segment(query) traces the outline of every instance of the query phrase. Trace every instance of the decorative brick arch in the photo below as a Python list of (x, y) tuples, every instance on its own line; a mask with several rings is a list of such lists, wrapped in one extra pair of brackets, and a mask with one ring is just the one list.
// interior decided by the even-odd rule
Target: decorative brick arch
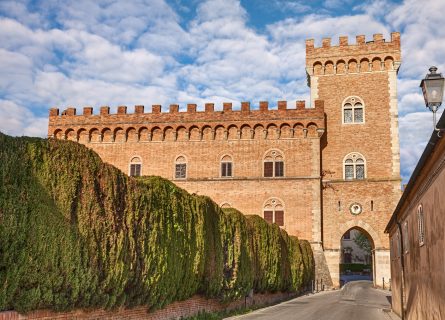
[(334, 241), (334, 249), (341, 249), (341, 238), (348, 230), (356, 228), (360, 229), (366, 232), (370, 236), (372, 241), (374, 245), (374, 249), (378, 249), (383, 247), (381, 240), (378, 234), (372, 226), (365, 222), (361, 220), (350, 220), (343, 224), (339, 225), (339, 227), (334, 234), (335, 239), (338, 239), (338, 241)]

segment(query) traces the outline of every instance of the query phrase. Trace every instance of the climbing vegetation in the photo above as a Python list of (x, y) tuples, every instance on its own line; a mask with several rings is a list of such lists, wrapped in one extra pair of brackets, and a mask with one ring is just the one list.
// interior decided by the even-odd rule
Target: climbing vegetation
[(243, 297), (250, 292), (298, 291), (313, 278), (314, 262), (310, 244), (289, 236), (276, 225), (270, 225), (258, 216), (246, 216), (234, 209), (221, 209), (208, 197), (191, 195), (167, 180), (157, 177), (131, 178), (112, 166), (104, 163), (96, 153), (75, 142), (32, 138), (13, 138), (0, 134), (0, 310), (26, 311), (45, 308), (59, 311), (77, 308), (111, 308), (145, 305), (153, 311), (175, 301), (186, 299), (196, 293), (226, 301)]

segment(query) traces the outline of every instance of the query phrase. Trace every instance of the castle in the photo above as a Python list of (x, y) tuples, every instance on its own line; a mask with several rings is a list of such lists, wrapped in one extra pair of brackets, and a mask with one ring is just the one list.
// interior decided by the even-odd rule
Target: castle
[(169, 112), (161, 112), (161, 105), (153, 105), (150, 113), (146, 113), (142, 105), (135, 106), (135, 113), (127, 113), (127, 107), (119, 106), (116, 114), (110, 114), (110, 107), (100, 107), (100, 114), (93, 114), (92, 107), (84, 107), (82, 115), (77, 115), (75, 108), (68, 108), (60, 114), (57, 108), (50, 109), (48, 137), (78, 141), (96, 151), (103, 160), (114, 165), (130, 175), (161, 175), (190, 192), (209, 196), (223, 207), (234, 207), (246, 214), (257, 214), (287, 230), (291, 234), (311, 241), (317, 264), (316, 276), (328, 285), (339, 286), (340, 245), (343, 234), (354, 227), (363, 232), (371, 239), (373, 250), (373, 276), (377, 285), (390, 278), (389, 242), (384, 230), (400, 196), (400, 183), (397, 94), (397, 74), (400, 64), (400, 33), (391, 33), (391, 41), (385, 41), (381, 34), (374, 35), (372, 40), (366, 42), (364, 36), (356, 36), (356, 44), (348, 44), (348, 37), (340, 37), (338, 46), (331, 46), (331, 38), (323, 39), (321, 47), (315, 47), (313, 40), (306, 40), (306, 69), (311, 97), (310, 106), (306, 107), (304, 101), (297, 101), (295, 105), (279, 100), (276, 108), (269, 108), (268, 102), (260, 102), (259, 108), (251, 108), (250, 102), (242, 102), (240, 110), (234, 110), (231, 103), (224, 103), (221, 111), (215, 111), (214, 104), (206, 103), (203, 111), (198, 110), (196, 104), (188, 104), (186, 112), (180, 112), (177, 104), (170, 105)]

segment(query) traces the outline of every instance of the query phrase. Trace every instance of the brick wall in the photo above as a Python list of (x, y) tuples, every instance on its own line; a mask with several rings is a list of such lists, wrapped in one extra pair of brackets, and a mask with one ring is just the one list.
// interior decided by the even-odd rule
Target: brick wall
[(147, 307), (138, 307), (131, 309), (124, 309), (112, 311), (100, 310), (95, 310), (89, 311), (79, 310), (63, 313), (57, 313), (46, 310), (42, 310), (31, 312), (27, 314), (22, 314), (12, 311), (0, 312), (0, 320), (13, 320), (38, 319), (42, 320), (57, 319), (83, 319), (87, 320), (100, 319), (132, 319), (157, 320), (178, 319), (182, 317), (188, 317), (204, 311), (209, 312), (216, 312), (226, 310), (232, 310), (242, 308), (246, 306), (262, 306), (277, 303), (292, 298), (296, 294), (285, 293), (256, 294), (251, 298), (242, 299), (226, 304), (221, 304), (218, 300), (212, 299), (206, 299), (200, 296), (196, 296), (184, 301), (175, 302), (167, 306), (163, 309), (152, 312), (148, 312)]
[[(383, 232), (400, 196), (400, 182), (397, 98), (396, 91), (396, 74), (400, 64), (400, 33), (392, 33), (390, 42), (385, 41), (381, 34), (374, 35), (372, 41), (366, 41), (365, 36), (357, 36), (356, 44), (349, 44), (347, 37), (340, 37), (338, 46), (332, 46), (329, 38), (323, 39), (321, 47), (315, 48), (313, 39), (306, 42), (306, 66), (310, 79), (312, 100), (319, 99), (325, 101), (326, 125), (326, 134), (321, 141), (322, 169), (324, 171), (322, 196), (323, 204), (323, 245), (334, 284), (338, 281), (339, 271), (341, 237), (349, 228), (358, 228), (369, 236), (376, 250), (374, 260), (374, 279), (381, 282), (382, 277), (389, 278), (389, 248), (388, 237)], [(364, 156), (366, 176), (364, 180), (344, 180), (344, 160), (347, 155), (354, 152)], [(352, 97), (363, 104), (364, 121), (360, 123), (344, 123), (343, 108), (345, 101)], [(363, 211), (357, 215), (350, 214), (350, 206), (355, 203), (360, 204)]]
[[(119, 107), (116, 114), (109, 114), (108, 108), (102, 108), (100, 115), (93, 115), (91, 108), (85, 108), (82, 115), (76, 115), (75, 109), (69, 108), (60, 115), (53, 108), (50, 117), (49, 134), (56, 137), (79, 141), (98, 153), (104, 161), (112, 164), (123, 171), (129, 173), (131, 159), (139, 157), (142, 167), (142, 175), (158, 175), (171, 180), (191, 193), (201, 194), (209, 196), (220, 205), (225, 204), (238, 209), (246, 214), (256, 214), (262, 216), (265, 203), (273, 197), (284, 205), (284, 228), (290, 233), (309, 240), (320, 238), (319, 229), (313, 231), (314, 211), (314, 188), (319, 189), (320, 181), (320, 137), (323, 133), (324, 120), (323, 103), (319, 100), (313, 109), (304, 109), (304, 103), (298, 101), (294, 107), (280, 100), (277, 110), (269, 110), (264, 102), (254, 111), (248, 103), (242, 103), (241, 110), (233, 111), (230, 104), (224, 104), (223, 111), (214, 111), (214, 104), (206, 104), (204, 112), (196, 111), (196, 105), (189, 105), (187, 112), (178, 112), (178, 105), (172, 105), (168, 113), (159, 112), (159, 106), (152, 106), (152, 113), (143, 113), (142, 106), (136, 106), (135, 113), (128, 114), (125, 107)], [(273, 150), (282, 155), (284, 162), (284, 177), (265, 178), (263, 174), (263, 161)], [(187, 164), (187, 179), (175, 179), (175, 160), (182, 156)], [(221, 159), (228, 155), (232, 161), (232, 178), (221, 177)], [(320, 213), (319, 195), (315, 196), (315, 213)]]

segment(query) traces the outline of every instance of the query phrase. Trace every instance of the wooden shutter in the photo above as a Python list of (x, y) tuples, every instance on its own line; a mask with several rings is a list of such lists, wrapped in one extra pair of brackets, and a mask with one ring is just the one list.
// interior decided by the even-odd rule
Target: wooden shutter
[(282, 161), (276, 161), (275, 164), (275, 177), (283, 177), (284, 175), (284, 162)]
[(272, 223), (273, 223), (273, 211), (264, 211), (264, 219), (267, 221), (265, 222)]
[(264, 162), (264, 177), (273, 177), (273, 164), (275, 163), (271, 162)]
[(275, 211), (275, 223), (279, 226), (284, 226), (284, 211), (280, 210), (276, 210), (278, 211)]

